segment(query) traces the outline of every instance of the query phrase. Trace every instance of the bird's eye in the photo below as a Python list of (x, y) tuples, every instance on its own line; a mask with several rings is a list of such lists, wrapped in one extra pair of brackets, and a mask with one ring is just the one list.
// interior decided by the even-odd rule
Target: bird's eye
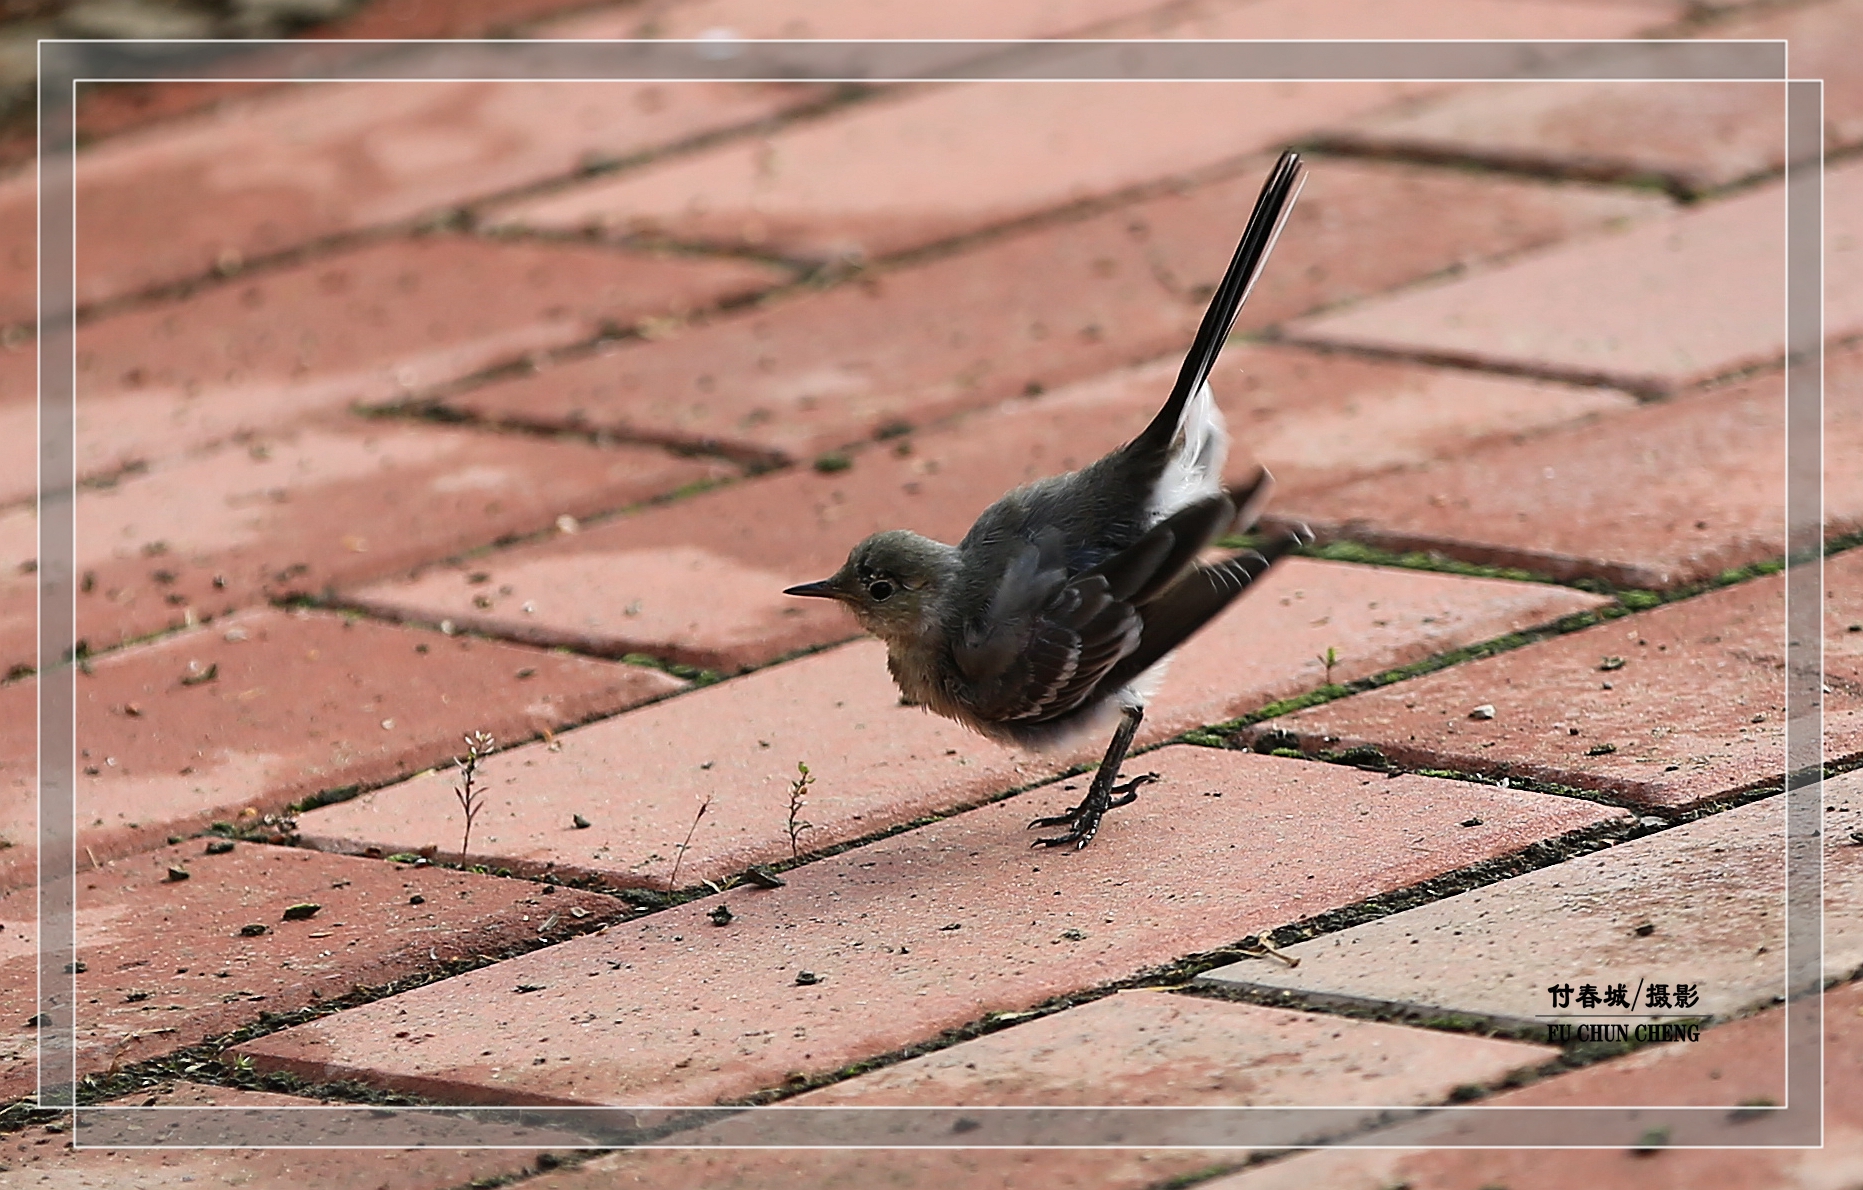
[(894, 584), (884, 580), (876, 580), (868, 585), (868, 595), (876, 602), (885, 602), (894, 592)]

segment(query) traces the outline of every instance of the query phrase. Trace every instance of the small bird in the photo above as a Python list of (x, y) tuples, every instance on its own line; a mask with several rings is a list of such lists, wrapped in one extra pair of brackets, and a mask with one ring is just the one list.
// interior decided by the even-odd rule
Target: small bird
[(1233, 527), (1252, 527), (1272, 484), (1264, 468), (1239, 488), (1224, 490), (1221, 477), (1229, 439), (1206, 380), (1297, 196), (1303, 166), (1291, 150), (1272, 169), (1167, 401), (1138, 437), (1085, 468), (1018, 487), (987, 508), (956, 547), (902, 529), (878, 533), (859, 543), (832, 578), (788, 588), (785, 594), (838, 600), (888, 646), (888, 667), (906, 700), (995, 739), (1025, 747), (1053, 746), (1118, 718), (1114, 735), (1084, 799), (1065, 813), (1030, 825), (1067, 828), (1064, 834), (1036, 839), (1036, 846), (1086, 846), (1108, 810), (1132, 802), (1153, 773), (1116, 785), (1120, 769), (1170, 654), (1280, 558), (1310, 536), (1297, 529), (1265, 547), (1205, 566), (1197, 555)]

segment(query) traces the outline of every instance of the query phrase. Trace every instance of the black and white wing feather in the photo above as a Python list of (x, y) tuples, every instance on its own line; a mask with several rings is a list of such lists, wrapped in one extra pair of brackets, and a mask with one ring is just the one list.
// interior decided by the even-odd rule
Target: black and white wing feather
[(1209, 497), (1178, 511), (1113, 558), (1070, 579), (1056, 559), (1044, 560), (1041, 546), (1029, 543), (1006, 570), (988, 615), (966, 629), (954, 644), (953, 655), (966, 681), (968, 708), (985, 723), (1031, 726), (1063, 720), (1144, 672), (1221, 609), (1267, 567), (1269, 559), (1253, 553), (1209, 567), (1195, 565), (1196, 555), (1235, 521), (1238, 508), (1258, 509), (1270, 480), (1263, 470), (1249, 487)]

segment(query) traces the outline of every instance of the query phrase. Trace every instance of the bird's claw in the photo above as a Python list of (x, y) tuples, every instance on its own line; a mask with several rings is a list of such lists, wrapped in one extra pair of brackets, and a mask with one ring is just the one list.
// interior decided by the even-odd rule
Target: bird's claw
[(1137, 800), (1136, 790), (1143, 785), (1159, 781), (1160, 775), (1155, 772), (1149, 772), (1137, 776), (1123, 783), (1111, 787), (1108, 793), (1120, 795), (1109, 802), (1108, 809), (1126, 805)]
[(1096, 834), (1101, 815), (1096, 814), (1091, 816), (1083, 816), (1077, 825), (1065, 835), (1038, 838), (1032, 842), (1031, 847), (1062, 847), (1072, 844), (1077, 850), (1084, 848)]
[[(1136, 802), (1138, 788), (1159, 779), (1159, 774), (1152, 772), (1142, 774), (1122, 783), (1110, 786), (1096, 799), (1095, 794), (1100, 791), (1090, 789), (1088, 796), (1079, 804), (1060, 815), (1038, 818), (1032, 821), (1027, 829), (1042, 827), (1067, 826), (1070, 830), (1064, 835), (1035, 839), (1031, 845), (1037, 847), (1059, 847), (1072, 845), (1077, 849), (1083, 849), (1097, 833), (1101, 820), (1107, 811)], [(1104, 802), (1096, 807), (1095, 800)]]

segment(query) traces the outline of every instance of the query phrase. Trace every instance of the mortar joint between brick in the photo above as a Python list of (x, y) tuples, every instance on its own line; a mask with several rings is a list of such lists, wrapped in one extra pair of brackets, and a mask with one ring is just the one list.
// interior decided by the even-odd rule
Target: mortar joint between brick
[(1486, 375), (1510, 376), (1620, 391), (1645, 404), (1673, 396), (1676, 388), (1668, 381), (1656, 377), (1642, 378), (1626, 377), (1607, 371), (1499, 359), (1484, 355), (1436, 349), (1337, 341), (1320, 334), (1309, 335), (1272, 326), (1260, 333), (1265, 341), (1373, 361), (1409, 363)]
[[(1401, 897), (1420, 905), (1558, 862), (1572, 853), (1589, 853), (1623, 828), (1621, 822), (1590, 825), (1531, 845), (1511, 855), (1473, 865), (1415, 885), (1237, 940), (1231, 945), (1190, 955), (1159, 967), (1149, 968), (1119, 979), (1051, 997), (1022, 1011), (997, 1011), (943, 1031), (935, 1037), (852, 1063), (839, 1069), (792, 1080), (731, 1101), (746, 1106), (777, 1102), (985, 1035), (1104, 998), (1121, 991), (1141, 989), (1176, 990), (1187, 988), (1194, 977), (1253, 950), (1251, 944), (1264, 939), (1280, 947), (1415, 906)], [(1348, 921), (1341, 919), (1356, 909), (1361, 917)]]
[(162, 303), (314, 261), (337, 252), (397, 238), (436, 234), (473, 233), (480, 222), (480, 210), (496, 203), (545, 195), (586, 182), (592, 176), (641, 168), (647, 164), (704, 151), (735, 139), (767, 136), (796, 121), (832, 113), (881, 89), (848, 83), (832, 89), (826, 98), (770, 116), (707, 132), (619, 159), (612, 168), (592, 172), (582, 167), (558, 177), (482, 195), (383, 224), (319, 236), (281, 250), (247, 257), (234, 269), (212, 269), (175, 281), (165, 282), (79, 306), (72, 316), (80, 326), (110, 315)]
[[(314, 1020), (389, 997), (606, 929), (613, 922), (592, 917), (582, 921), (567, 919), (556, 928), (560, 936), (551, 939), (529, 938), (498, 949), (497, 953), (437, 961), (436, 966), (378, 985), (357, 985), (348, 992), (284, 1013), (260, 1013), (257, 1019), (241, 1027), (160, 1056), (80, 1078), (75, 1101), (81, 1106), (91, 1106), (165, 1083), (185, 1081), (250, 1090), (267, 1091), (360, 1104), (417, 1106), (441, 1105), (441, 1101), (350, 1080), (313, 1082), (288, 1073), (256, 1071), (248, 1060), (226, 1059), (226, 1052), (239, 1044)], [(31, 1123), (9, 1120), (6, 1114), (29, 1097), (0, 1108), (0, 1134), (17, 1131)]]
[(1601, 161), (1572, 160), (1519, 152), (1396, 139), (1380, 139), (1376, 135), (1343, 131), (1317, 134), (1299, 146), (1306, 152), (1338, 158), (1398, 163), (1492, 177), (1515, 178), (1562, 183), (1583, 183), (1660, 193), (1679, 204), (1694, 202), (1706, 191), (1699, 182), (1682, 173)]

